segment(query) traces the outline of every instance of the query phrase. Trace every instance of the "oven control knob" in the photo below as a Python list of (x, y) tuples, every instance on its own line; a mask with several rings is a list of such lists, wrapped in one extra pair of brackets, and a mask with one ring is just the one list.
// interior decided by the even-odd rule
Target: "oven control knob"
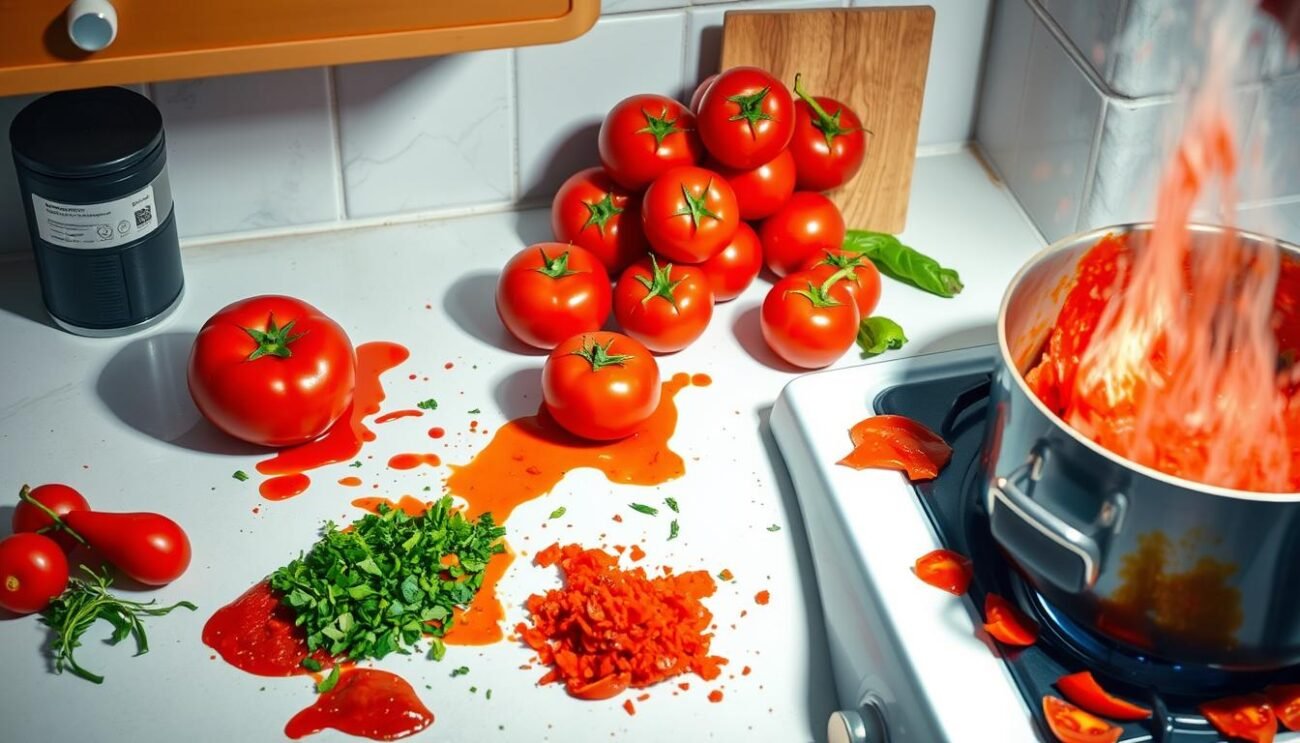
[(842, 710), (833, 712), (828, 719), (827, 734), (829, 743), (888, 743), (883, 718), (874, 703), (868, 702), (859, 710)]

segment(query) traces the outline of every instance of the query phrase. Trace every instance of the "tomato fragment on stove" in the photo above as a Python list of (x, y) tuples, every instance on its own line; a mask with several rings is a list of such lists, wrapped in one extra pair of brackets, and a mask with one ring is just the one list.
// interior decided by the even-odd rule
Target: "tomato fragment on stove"
[(1116, 697), (1104, 690), (1088, 670), (1061, 677), (1056, 683), (1057, 687), (1068, 700), (1089, 712), (1105, 717), (1118, 720), (1139, 720), (1151, 718), (1152, 710)]
[(1038, 635), (1038, 627), (1036, 623), (1004, 598), (990, 591), (985, 598), (985, 620), (984, 629), (998, 641), (1008, 645), (1019, 646), (1028, 646), (1035, 643)]
[(912, 482), (934, 479), (951, 458), (952, 449), (942, 438), (922, 424), (903, 416), (893, 415), (878, 415), (863, 420), (852, 427), (849, 437), (855, 449), (837, 463), (854, 469), (877, 468), (902, 470)]
[(1060, 743), (1117, 743), (1122, 733), (1122, 728), (1099, 718), (1071, 704), (1048, 694), (1042, 699), (1043, 710), (1052, 733)]
[(914, 566), (914, 572), (919, 579), (930, 585), (958, 596), (965, 595), (973, 574), (973, 565), (970, 559), (958, 553), (944, 549), (936, 549), (918, 558)]
[(1276, 734), (1278, 722), (1268, 697), (1263, 694), (1248, 694), (1216, 700), (1199, 705), (1198, 709), (1218, 732), (1227, 737), (1252, 743), (1272, 743)]
[(1268, 698), (1271, 708), (1279, 723), (1289, 730), (1300, 731), (1300, 684), (1283, 684), (1270, 686), (1265, 689), (1265, 694)]

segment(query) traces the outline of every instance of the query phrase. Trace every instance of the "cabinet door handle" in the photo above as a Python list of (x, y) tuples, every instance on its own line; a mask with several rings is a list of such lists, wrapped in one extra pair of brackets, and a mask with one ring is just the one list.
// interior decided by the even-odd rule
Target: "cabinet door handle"
[(117, 16), (115, 8), (110, 0), (73, 0), (66, 12), (68, 34), (73, 44), (84, 51), (91, 52), (99, 51), (110, 45), (117, 36)]

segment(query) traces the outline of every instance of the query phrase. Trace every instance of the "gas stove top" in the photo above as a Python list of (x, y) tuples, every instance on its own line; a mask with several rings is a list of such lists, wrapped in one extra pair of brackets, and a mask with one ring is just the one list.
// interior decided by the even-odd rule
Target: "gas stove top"
[[(1039, 704), (1045, 694), (1060, 696), (1052, 684), (1064, 674), (1091, 669), (1106, 688), (1154, 709), (1152, 720), (1125, 723), (1121, 742), (1213, 743), (1221, 739), (1196, 710), (1198, 700), (1260, 689), (1270, 682), (1294, 682), (1297, 674), (1247, 677), (1209, 668), (1188, 667), (1131, 654), (1056, 614), (1016, 573), (999, 552), (988, 530), (980, 459), (986, 426), (988, 384), (998, 351), (993, 345), (807, 375), (786, 386), (772, 413), (772, 430), (790, 470), (803, 513), (823, 604), (841, 711), (831, 717), (831, 740), (864, 743), (1052, 741)], [(833, 464), (851, 449), (846, 431), (858, 420), (878, 412), (906, 415), (940, 433), (954, 449), (952, 461), (936, 480), (913, 487), (897, 472), (856, 471)], [(989, 590), (1017, 600), (1042, 626), (1039, 642), (1023, 650), (1001, 647), (983, 633), (980, 609)], [(915, 558), (940, 546), (971, 557), (976, 574), (966, 598), (957, 599), (922, 583), (910, 573)], [(1281, 734), (1277, 741), (1300, 741), (1300, 734)]]

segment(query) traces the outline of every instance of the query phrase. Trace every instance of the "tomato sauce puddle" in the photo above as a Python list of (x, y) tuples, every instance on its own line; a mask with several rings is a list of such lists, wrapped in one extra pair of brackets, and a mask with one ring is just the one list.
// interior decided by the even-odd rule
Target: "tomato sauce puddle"
[(342, 671), (336, 685), (330, 690), (319, 695), (311, 706), (299, 712), (285, 725), (284, 733), (288, 738), (297, 739), (332, 728), (346, 734), (387, 741), (403, 738), (424, 730), (434, 722), (434, 715), (421, 701), (409, 683), (397, 675), (382, 670), (365, 668), (349, 668)]
[[(308, 653), (306, 639), (294, 623), (295, 618), (291, 609), (281, 603), (267, 581), (261, 581), (239, 597), (213, 614), (203, 628), (202, 641), (215, 650), (229, 664), (248, 673), (261, 676), (294, 676), (308, 673), (300, 664)], [(325, 668), (332, 664), (330, 657), (322, 651), (318, 650), (310, 655)]]

